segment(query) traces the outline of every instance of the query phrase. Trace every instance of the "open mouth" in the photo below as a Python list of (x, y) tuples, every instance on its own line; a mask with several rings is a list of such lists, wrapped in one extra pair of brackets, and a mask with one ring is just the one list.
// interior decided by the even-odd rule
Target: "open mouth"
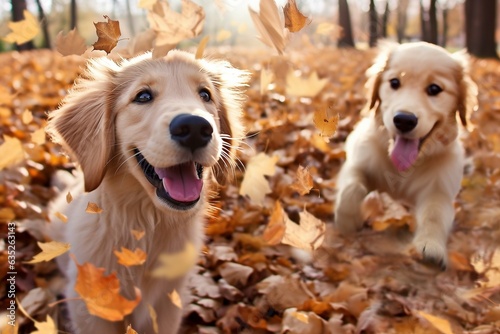
[(163, 168), (154, 167), (149, 163), (137, 148), (134, 148), (134, 155), (146, 178), (156, 189), (156, 196), (173, 208), (181, 210), (187, 210), (193, 207), (199, 201), (203, 185), (203, 181), (202, 177), (203, 169), (202, 165), (192, 161), (169, 167)]
[(423, 137), (414, 139), (405, 137), (400, 134), (395, 135), (394, 144), (390, 156), (391, 160), (398, 171), (403, 172), (411, 168), (415, 163), (419, 155), (420, 150), (424, 143), (431, 135), (438, 124), (437, 122), (431, 130)]

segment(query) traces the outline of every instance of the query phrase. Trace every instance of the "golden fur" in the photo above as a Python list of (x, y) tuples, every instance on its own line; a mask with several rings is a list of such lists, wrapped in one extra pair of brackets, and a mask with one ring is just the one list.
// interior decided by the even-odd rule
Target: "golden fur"
[[(59, 109), (50, 113), (47, 131), (80, 165), (83, 172), (85, 193), (75, 199), (67, 210), (68, 222), (64, 232), (64, 241), (71, 243), (71, 251), (80, 265), (86, 262), (106, 269), (105, 274), (116, 272), (121, 284), (122, 294), (129, 299), (135, 299), (134, 285), (142, 291), (142, 302), (124, 321), (112, 322), (90, 315), (82, 301), (68, 301), (73, 330), (77, 333), (125, 333), (128, 322), (140, 333), (153, 333), (152, 321), (148, 311), (148, 304), (157, 312), (160, 333), (176, 333), (181, 321), (181, 310), (170, 301), (167, 294), (175, 290), (181, 292), (185, 276), (170, 280), (152, 277), (150, 273), (158, 264), (159, 254), (181, 252), (189, 241), (198, 251), (202, 243), (203, 222), (207, 207), (207, 193), (211, 179), (210, 168), (214, 171), (217, 179), (222, 182), (234, 164), (233, 157), (243, 134), (241, 119), (242, 89), (248, 79), (247, 73), (231, 67), (227, 62), (195, 59), (193, 55), (180, 51), (171, 51), (165, 58), (154, 59), (148, 54), (118, 63), (106, 58), (99, 58), (91, 61), (88, 68), (65, 99)], [(203, 172), (195, 171), (205, 181), (196, 203), (179, 205), (159, 197), (156, 187), (146, 177), (146, 172), (136, 157), (139, 151), (155, 170), (185, 163), (193, 168), (200, 165), (205, 167)], [(199, 115), (213, 130), (207, 144), (195, 149), (187, 148), (174, 139), (169, 126), (178, 115)], [(128, 267), (119, 264), (113, 251), (123, 247), (133, 250), (139, 248), (147, 253), (147, 261), (143, 265)], [(66, 261), (64, 270), (69, 280), (66, 291), (66, 298), (77, 297), (74, 287), (77, 271), (73, 261)], [(99, 215), (84, 212), (88, 201), (96, 203), (104, 210)], [(145, 236), (137, 241), (132, 234), (133, 229), (145, 232)], [(53, 222), (52, 230), (57, 230), (61, 225)], [(206, 94), (201, 91), (210, 93), (211, 99), (207, 103)], [(151, 101), (143, 101), (147, 96), (153, 96)]]
[[(416, 229), (413, 244), (425, 260), (445, 268), (447, 263), (447, 240), (455, 215), (454, 200), (459, 190), (463, 173), (464, 156), (463, 149), (458, 139), (457, 113), (462, 124), (466, 126), (469, 115), (476, 103), (477, 88), (468, 75), (466, 64), (468, 59), (462, 54), (450, 54), (440, 47), (422, 42), (398, 45), (384, 44), (374, 64), (368, 71), (369, 78), (367, 84), (369, 92), (368, 107), (372, 112), (358, 124), (346, 141), (346, 161), (338, 176), (338, 190), (335, 208), (335, 223), (340, 232), (348, 234), (362, 227), (363, 220), (360, 210), (361, 203), (369, 191), (376, 190), (387, 192), (394, 198), (402, 201), (413, 209), (416, 222)], [(397, 135), (419, 143), (418, 154), (403, 166), (391, 160), (390, 154), (396, 150), (395, 143)], [(419, 121), (410, 132), (402, 134), (395, 126), (395, 116), (399, 113), (415, 116)], [(439, 86), (442, 90), (436, 94), (430, 88), (431, 84)]]

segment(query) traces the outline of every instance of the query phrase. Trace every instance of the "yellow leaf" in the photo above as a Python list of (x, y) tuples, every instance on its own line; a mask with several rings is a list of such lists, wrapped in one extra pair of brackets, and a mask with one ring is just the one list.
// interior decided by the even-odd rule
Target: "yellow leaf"
[(283, 9), (285, 20), (285, 27), (289, 29), (291, 33), (292, 32), (297, 32), (301, 30), (307, 23), (307, 17), (302, 14), (297, 7), (295, 0), (288, 0), (287, 3)]
[(301, 195), (305, 195), (305, 194), (309, 193), (313, 186), (313, 179), (308, 169), (304, 167), (299, 165), (299, 166), (296, 173), (296, 178), (290, 187)]
[(157, 2), (159, 0), (139, 0), (138, 5), (139, 8), (142, 8), (150, 10)]
[(263, 233), (263, 239), (270, 245), (276, 245), (280, 243), (285, 233), (286, 225), (286, 221), (285, 219), (286, 215), (279, 201), (276, 201), (271, 215), (269, 219), (269, 222), (265, 229)]
[(28, 11), (24, 9), (24, 19), (20, 21), (14, 22), (9, 22), (8, 27), (12, 30), (3, 40), (8, 43), (23, 44), (35, 38), (39, 34), (40, 30), (37, 19)]
[(332, 137), (335, 133), (337, 129), (339, 118), (338, 114), (331, 116), (328, 114), (328, 110), (326, 107), (322, 107), (315, 110), (313, 117), (313, 122), (316, 127), (320, 132), (320, 136), (324, 138), (328, 138)]
[(55, 46), (56, 50), (64, 56), (73, 55), (81, 55), (85, 53), (87, 49), (87, 45), (84, 38), (80, 35), (76, 29), (73, 29), (65, 35), (61, 30), (56, 37)]
[(55, 212), (54, 215), (55, 216), (61, 220), (62, 222), (67, 223), (68, 219), (68, 217), (62, 213), (60, 212)]
[(264, 176), (271, 176), (275, 174), (275, 166), (278, 160), (278, 156), (273, 156), (271, 157), (262, 152), (261, 152), (249, 160), (246, 167), (246, 171), (240, 187), (239, 194), (243, 196), (247, 195), (255, 203), (262, 205), (266, 194), (271, 193), (271, 190), (268, 181)]
[(37, 330), (30, 333), (33, 334), (58, 334), (58, 330), (53, 320), (50, 316), (51, 315), (47, 315), (47, 320), (44, 322), (39, 322), (35, 321), (34, 323), (35, 327)]
[(125, 334), (138, 334), (138, 332), (134, 330), (130, 324), (129, 324), (127, 328), (127, 330)]
[(336, 27), (334, 24), (327, 22), (323, 22), (317, 25), (315, 33), (317, 34), (326, 36), (331, 34), (335, 31)]
[(32, 112), (26, 109), (21, 115), (21, 119), (24, 124), (30, 124), (33, 119), (33, 117)]
[(292, 221), (285, 215), (285, 222), (286, 226), (285, 233), (281, 242), (295, 247), (307, 250), (315, 250), (319, 248), (324, 241), (326, 228), (325, 223), (312, 215), (306, 211), (304, 211), (299, 213), (300, 219), (300, 224), (297, 224)]
[(104, 15), (104, 18), (107, 19), (107, 22), (100, 22), (94, 23), (98, 39), (93, 45), (94, 50), (102, 50), (108, 53), (117, 45), (119, 37), (121, 36), (121, 32), (119, 24), (119, 21), (111, 20), (108, 16)]
[(88, 202), (88, 204), (86, 210), (87, 213), (99, 214), (104, 210), (98, 206), (98, 204), (92, 202)]
[(121, 247), (121, 252), (116, 250), (114, 252), (118, 259), (118, 263), (127, 266), (141, 265), (142, 264), (146, 261), (146, 253), (142, 250), (138, 248), (137, 248), (133, 251), (130, 250), (124, 247)]
[(260, 94), (263, 95), (268, 89), (270, 84), (273, 82), (274, 78), (274, 73), (271, 71), (264, 68), (263, 67), (260, 73)]
[(0, 208), (0, 222), (9, 222), (15, 219), (16, 215), (13, 209), (8, 207), (4, 208)]
[(139, 289), (135, 287), (136, 300), (129, 300), (120, 295), (120, 283), (115, 272), (107, 276), (104, 275), (105, 268), (97, 268), (92, 264), (87, 262), (82, 265), (78, 264), (75, 257), (71, 254), (72, 257), (77, 266), (78, 272), (76, 283), (74, 289), (83, 299), (88, 309), (89, 313), (110, 321), (119, 321), (132, 312), (141, 300), (141, 294)]
[(308, 324), (309, 322), (309, 320), (308, 315), (303, 312), (295, 312), (297, 311), (293, 312), (292, 311), (291, 316), (292, 316), (298, 320), (304, 323)]
[(199, 59), (203, 58), (204, 51), (209, 40), (209, 36), (208, 35), (204, 37), (203, 37), (199, 44), (195, 55), (195, 59)]
[(171, 292), (173, 293), (169, 293), (168, 296), (174, 305), (180, 309), (182, 309), (182, 302), (180, 296), (176, 290), (175, 289)]
[(417, 311), (417, 314), (424, 318), (437, 329), (442, 333), (445, 334), (453, 334), (453, 332), (450, 324), (448, 320), (446, 319), (431, 315), (422, 311)]
[(319, 79), (316, 72), (314, 71), (306, 78), (299, 77), (295, 75), (293, 70), (290, 70), (287, 75), (286, 80), (286, 93), (291, 96), (302, 97), (314, 97), (321, 92), (328, 82), (328, 78)]
[(148, 303), (148, 308), (150, 316), (152, 320), (153, 328), (154, 333), (158, 334), (159, 331), (157, 319), (157, 314), (154, 308), (149, 304)]
[(43, 145), (46, 141), (46, 133), (44, 128), (40, 128), (31, 134), (31, 140), (34, 144), (39, 145)]
[(145, 233), (144, 229), (143, 231), (141, 231), (133, 229), (132, 229), (132, 233), (135, 239), (138, 240), (142, 239), (144, 237)]
[(21, 162), (24, 158), (24, 150), (21, 142), (19, 139), (4, 135), (4, 143), (0, 145), (0, 170), (11, 166)]
[(216, 36), (216, 40), (217, 42), (221, 42), (230, 38), (231, 38), (232, 34), (231, 31), (223, 29), (220, 29)]
[(159, 255), (158, 262), (161, 264), (155, 268), (151, 273), (153, 277), (160, 277), (168, 279), (174, 279), (182, 276), (189, 272), (196, 263), (198, 256), (195, 248), (193, 244), (188, 241), (185, 245), (184, 250), (176, 253), (164, 253)]
[(32, 260), (24, 262), (29, 264), (37, 263), (45, 261), (49, 261), (56, 257), (57, 257), (67, 252), (70, 248), (70, 244), (66, 243), (63, 243), (55, 241), (45, 243), (41, 242), (37, 242), (38, 246), (43, 250), (34, 256)]
[(66, 201), (68, 204), (72, 202), (73, 198), (70, 192), (68, 192), (66, 196)]
[(259, 13), (256, 12), (250, 8), (249, 9), (250, 14), (256, 28), (260, 35), (259, 38), (263, 43), (277, 50), (280, 55), (282, 55), (286, 46), (288, 43), (288, 37), (285, 32), (284, 25), (279, 15), (278, 8), (274, 0), (261, 0), (259, 4)]

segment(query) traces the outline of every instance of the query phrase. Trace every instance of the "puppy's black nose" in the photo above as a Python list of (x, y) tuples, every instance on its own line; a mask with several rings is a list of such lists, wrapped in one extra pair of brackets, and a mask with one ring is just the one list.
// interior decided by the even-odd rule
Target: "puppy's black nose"
[(171, 122), (169, 128), (172, 139), (181, 145), (194, 151), (198, 148), (206, 146), (212, 137), (213, 129), (209, 122), (205, 118), (198, 116), (186, 114), (182, 114), (175, 117)]
[(406, 112), (397, 112), (393, 119), (394, 124), (397, 129), (403, 133), (409, 132), (415, 128), (418, 123), (418, 119), (414, 114)]

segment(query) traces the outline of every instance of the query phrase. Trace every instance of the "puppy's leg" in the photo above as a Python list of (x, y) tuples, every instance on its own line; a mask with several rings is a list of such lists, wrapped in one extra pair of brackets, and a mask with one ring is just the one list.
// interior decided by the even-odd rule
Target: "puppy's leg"
[(362, 227), (364, 221), (361, 212), (361, 203), (368, 193), (365, 176), (362, 172), (350, 166), (345, 166), (339, 175), (339, 186), (335, 208), (335, 224), (336, 226), (342, 234), (351, 234)]
[(447, 239), (453, 223), (455, 213), (452, 199), (445, 194), (437, 192), (422, 197), (415, 207), (416, 222), (417, 224), (414, 241), (413, 242), (418, 251), (422, 253), (424, 261), (437, 265), (443, 270), (447, 267)]

